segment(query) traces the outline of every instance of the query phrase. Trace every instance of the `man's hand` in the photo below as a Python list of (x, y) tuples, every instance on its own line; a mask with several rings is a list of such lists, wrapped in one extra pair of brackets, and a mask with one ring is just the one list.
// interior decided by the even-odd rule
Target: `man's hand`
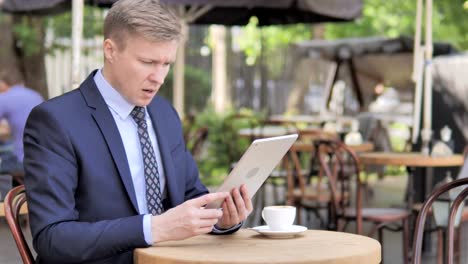
[(235, 188), (231, 191), (231, 195), (226, 198), (222, 205), (223, 211), (222, 217), (216, 225), (219, 229), (227, 229), (233, 226), (238, 224), (246, 219), (252, 211), (253, 209), (252, 203), (247, 190), (247, 187), (243, 184), (239, 189)]
[(180, 240), (191, 237), (196, 235), (208, 233), (212, 231), (213, 227), (223, 215), (223, 211), (216, 209), (204, 209), (203, 206), (213, 201), (225, 199), (231, 196), (226, 192), (221, 192), (219, 193), (212, 193), (187, 201), (180, 205), (167, 211), (160, 215), (152, 217), (152, 238), (154, 243), (171, 240)]

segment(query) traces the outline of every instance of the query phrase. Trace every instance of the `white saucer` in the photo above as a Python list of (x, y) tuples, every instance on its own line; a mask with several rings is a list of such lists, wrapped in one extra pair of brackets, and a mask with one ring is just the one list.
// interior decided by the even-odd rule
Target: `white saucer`
[(259, 226), (251, 228), (250, 229), (255, 231), (261, 234), (271, 238), (290, 238), (298, 235), (307, 230), (307, 227), (298, 225), (293, 225), (290, 230), (282, 231), (271, 231), (267, 225), (262, 225), (264, 226)]

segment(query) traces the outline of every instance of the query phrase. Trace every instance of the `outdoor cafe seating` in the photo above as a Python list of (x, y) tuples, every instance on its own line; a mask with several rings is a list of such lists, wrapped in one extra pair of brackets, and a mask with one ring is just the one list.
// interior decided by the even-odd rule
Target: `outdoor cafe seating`
[(26, 198), (24, 186), (21, 185), (16, 187), (9, 191), (5, 198), (4, 209), (2, 212), (5, 216), (10, 229), (18, 249), (19, 253), (24, 264), (34, 264), (34, 259), (31, 250), (25, 238), (22, 227), (25, 224), (22, 224), (20, 216), (27, 214)]
[[(438, 263), (460, 263), (459, 252), (455, 256), (454, 251), (455, 235), (454, 231), (455, 227), (459, 225), (460, 219), (457, 220), (457, 215), (461, 204), (468, 195), (468, 178), (462, 178), (440, 186), (433, 191), (425, 201), (418, 215), (416, 222), (416, 227), (414, 232), (412, 248), (413, 250), (412, 264), (418, 264), (422, 263), (421, 256), (422, 258), (422, 253), (423, 237), (425, 233), (425, 226), (427, 219), (427, 217), (440, 196), (456, 188), (463, 187), (452, 201), (445, 201), (446, 212), (444, 213), (446, 223), (445, 230), (447, 236), (445, 242), (446, 240), (445, 250), (439, 248)], [(454, 262), (455, 257), (457, 261)], [(462, 229), (459, 226), (458, 229)], [(439, 237), (440, 240), (443, 237)]]
[[(379, 242), (383, 243), (383, 228), (395, 231), (402, 231), (402, 241), (403, 259), (407, 260), (409, 254), (408, 250), (409, 232), (408, 223), (410, 212), (403, 208), (367, 208), (362, 205), (362, 185), (360, 177), (360, 166), (359, 159), (353, 150), (338, 140), (316, 140), (315, 145), (315, 159), (319, 161), (319, 178), (316, 183), (309, 185), (311, 181), (306, 179), (300, 172), (301, 164), (299, 150), (292, 148), (289, 154), (295, 171), (289, 174), (288, 184), (298, 183), (296, 194), (288, 188), (289, 202), (299, 208), (305, 208), (312, 211), (316, 215), (320, 215), (317, 210), (327, 210), (326, 228), (331, 230), (346, 231), (348, 222), (355, 222), (355, 233), (363, 234), (363, 222), (372, 223), (373, 227), (368, 235), (372, 236), (377, 233)], [(321, 173), (324, 177), (321, 181)]]

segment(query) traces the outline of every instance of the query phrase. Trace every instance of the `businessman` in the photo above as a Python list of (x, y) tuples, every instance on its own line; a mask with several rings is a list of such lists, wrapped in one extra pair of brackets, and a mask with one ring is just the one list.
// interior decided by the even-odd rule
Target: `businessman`
[[(33, 109), (28, 119), (24, 134), (25, 168), (25, 181), (34, 247), (38, 255), (36, 263), (133, 263), (133, 248), (146, 247), (163, 241), (184, 239), (204, 233), (225, 234), (235, 232), (253, 209), (245, 185), (228, 193), (209, 193), (198, 177), (198, 170), (192, 157), (186, 149), (179, 117), (171, 105), (156, 95), (175, 59), (182, 28), (176, 16), (155, 0), (119, 0), (110, 10), (104, 22), (104, 68), (92, 72), (79, 88), (44, 103)], [(203, 208), (206, 203), (223, 199), (222, 210)]]

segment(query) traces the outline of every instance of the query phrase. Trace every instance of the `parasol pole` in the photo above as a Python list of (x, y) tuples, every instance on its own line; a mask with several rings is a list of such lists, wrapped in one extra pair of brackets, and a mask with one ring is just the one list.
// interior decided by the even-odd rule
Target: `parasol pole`
[(173, 88), (173, 102), (174, 106), (178, 113), (181, 119), (183, 119), (185, 112), (184, 106), (185, 92), (184, 84), (185, 78), (184, 79), (185, 71), (185, 49), (187, 38), (188, 30), (188, 26), (185, 20), (182, 19), (182, 29), (183, 35), (182, 35), (179, 43), (179, 47), (177, 51), (177, 55), (174, 67), (174, 75), (173, 81), (174, 79)]
[(427, 154), (429, 153), (429, 144), (432, 134), (432, 62), (433, 54), (432, 31), (432, 0), (426, 0), (426, 21), (425, 30), (426, 28), (425, 37), (425, 62), (424, 66), (425, 70), (424, 79), (424, 107), (423, 130), (421, 131), (422, 143), (422, 151)]
[(84, 0), (73, 0), (72, 3), (72, 63), (71, 74), (70, 78), (71, 84), (69, 87), (73, 89), (78, 87), (80, 82), (80, 66), (81, 60), (80, 56), (81, 52), (82, 35), (83, 29), (83, 16)]
[(415, 84), (414, 104), (413, 115), (412, 143), (415, 144), (418, 138), (420, 128), (421, 110), (422, 87), (423, 65), (423, 55), (424, 49), (421, 45), (422, 15), (423, 4), (423, 0), (417, 0), (417, 4), (416, 21), (415, 29), (413, 63), (413, 68), (412, 79)]
[(212, 62), (212, 83), (213, 81), (212, 89), (211, 98), (214, 108), (217, 113), (223, 113), (230, 104), (230, 99), (229, 92), (227, 88), (228, 84), (227, 83), (228, 76), (227, 75), (227, 51), (226, 38), (227, 32), (225, 27), (221, 25), (211, 25), (210, 28), (210, 34), (212, 38), (213, 43)]
[(194, 20), (208, 12), (212, 8), (211, 4), (203, 7), (196, 6), (188, 6), (188, 11), (184, 5), (180, 5), (178, 6), (173, 6), (172, 8), (174, 12), (178, 15), (181, 21), (182, 33), (178, 48), (176, 60), (174, 64), (173, 93), (173, 104), (181, 119), (184, 117), (185, 111), (184, 107), (185, 89), (184, 85), (185, 77), (185, 55), (186, 43), (188, 39), (189, 29), (189, 23), (192, 23)]

